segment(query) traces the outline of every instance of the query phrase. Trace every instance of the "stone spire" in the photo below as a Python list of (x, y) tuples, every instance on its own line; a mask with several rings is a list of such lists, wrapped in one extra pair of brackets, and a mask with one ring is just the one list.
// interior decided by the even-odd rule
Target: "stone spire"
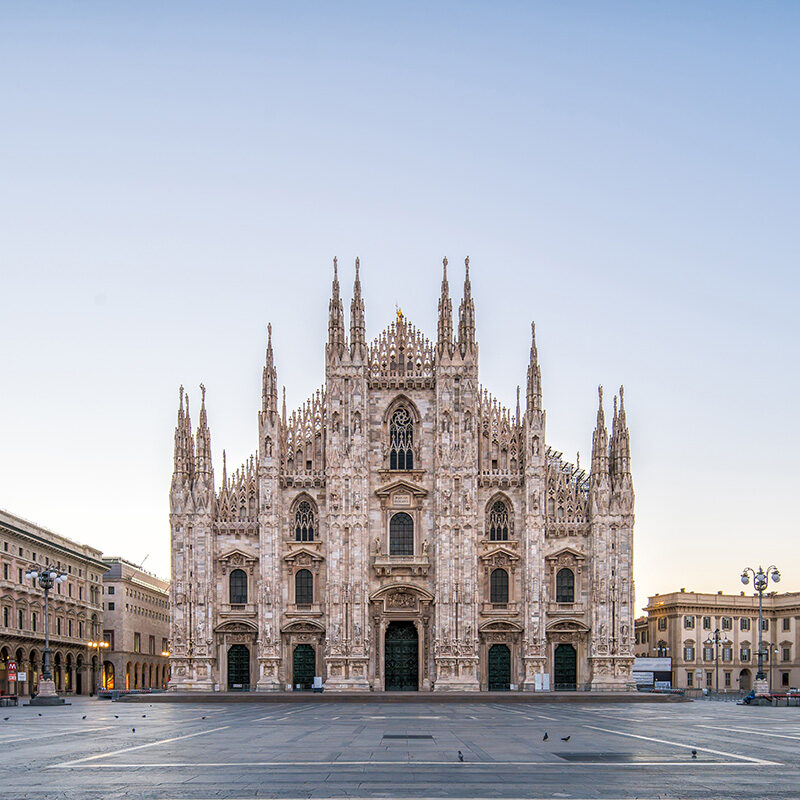
[(469, 257), (465, 257), (465, 270), (464, 293), (459, 309), (459, 318), (458, 345), (462, 356), (475, 347), (475, 315), (474, 302), (471, 295), (471, 286), (469, 272)]
[[(174, 461), (174, 480), (180, 476), (184, 479), (190, 481), (194, 473), (194, 448), (189, 410), (189, 402), (188, 395), (185, 395), (182, 385), (179, 392), (179, 408), (175, 432)], [(186, 407), (184, 411), (184, 396), (186, 400)]]
[(208, 475), (213, 473), (212, 462), (210, 432), (207, 421), (207, 416), (205, 402), (205, 386), (201, 383), (201, 407), (196, 435), (196, 471), (197, 475)]
[(355, 276), (353, 294), (350, 312), (350, 339), (351, 353), (355, 354), (358, 349), (364, 356), (366, 352), (365, 325), (365, 309), (361, 291), (360, 272), (360, 260), (356, 257), (355, 264)]
[(616, 477), (622, 477), (630, 474), (630, 439), (626, 421), (626, 417), (624, 405), (624, 387), (620, 386), (619, 395), (619, 410), (617, 410), (617, 397), (614, 398), (614, 417), (612, 426), (610, 466), (611, 473)]
[(603, 391), (602, 386), (598, 386), (599, 402), (596, 426), (593, 436), (592, 461), (591, 470), (593, 476), (607, 476), (609, 467), (608, 448), (608, 435), (605, 424), (605, 420), (603, 408)]
[(332, 285), (332, 294), (329, 306), (329, 335), (328, 350), (330, 355), (340, 356), (344, 349), (345, 343), (343, 307), (340, 295), (340, 287), (338, 277), (338, 260), (334, 257), (334, 275)]
[(227, 471), (227, 465), (226, 452), (224, 448), (222, 456), (223, 457), (222, 478), (222, 484), (221, 482), (222, 489), (226, 489), (228, 484)]
[(438, 331), (437, 352), (440, 356), (444, 354), (451, 354), (453, 347), (453, 326), (452, 307), (447, 276), (447, 267), (448, 261), (446, 257), (443, 260), (443, 273), (441, 289), (441, 294), (438, 307)]
[(266, 351), (265, 364), (263, 371), (262, 384), (262, 410), (273, 415), (277, 413), (277, 373), (274, 364), (274, 358), (272, 342), (272, 333), (271, 322), (268, 325), (268, 339)]
[(541, 373), (538, 361), (538, 354), (535, 336), (535, 323), (531, 322), (531, 344), (529, 364), (527, 374), (527, 410), (529, 414), (533, 411), (540, 411), (542, 406), (541, 383)]
[(282, 427), (285, 432), (286, 429), (287, 422), (286, 399), (286, 389), (283, 385), (282, 394), (282, 408), (281, 417)]

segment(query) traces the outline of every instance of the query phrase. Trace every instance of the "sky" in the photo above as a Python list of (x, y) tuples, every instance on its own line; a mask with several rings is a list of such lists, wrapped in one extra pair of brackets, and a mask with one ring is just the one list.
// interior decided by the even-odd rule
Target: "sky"
[(169, 575), (168, 497), (179, 384), (190, 392), (196, 419), (200, 383), (204, 382), (218, 479), (225, 447), (230, 469), (254, 452), (267, 322), (272, 322), (277, 369), (291, 411), (322, 384), (332, 257), (337, 256), (348, 309), (355, 256), (360, 257), (369, 339), (381, 332), (399, 305), (410, 320), (434, 338), (442, 256), (448, 256), (455, 306), (460, 298), (464, 256), (470, 256), (483, 384), (513, 410), (517, 383), (524, 386), (532, 320), (536, 321), (549, 445), (588, 465), (599, 383), (609, 396), (624, 383), (636, 494), (635, 573), (638, 608), (652, 593), (679, 590), (739, 592), (742, 567), (778, 564), (784, 590), (800, 590), (800, 546), (795, 465), (798, 449), (798, 238), (800, 158), (800, 6), (792, 2), (437, 2), (371, 3), (35, 2), (0, 2), (0, 257), (2, 372), (0, 399), (0, 507), (80, 541)]

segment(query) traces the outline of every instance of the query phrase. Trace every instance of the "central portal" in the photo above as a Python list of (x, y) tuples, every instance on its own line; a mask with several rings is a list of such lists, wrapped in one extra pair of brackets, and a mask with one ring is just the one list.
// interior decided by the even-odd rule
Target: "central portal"
[(385, 691), (418, 691), (418, 637), (416, 628), (413, 622), (407, 621), (398, 621), (389, 623), (385, 636)]

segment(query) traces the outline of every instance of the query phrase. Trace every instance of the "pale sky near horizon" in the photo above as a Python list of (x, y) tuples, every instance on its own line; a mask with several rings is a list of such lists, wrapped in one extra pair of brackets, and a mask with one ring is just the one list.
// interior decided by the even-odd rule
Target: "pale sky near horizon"
[(355, 257), (360, 255), (369, 339), (390, 323), (396, 304), (433, 339), (442, 257), (448, 255), (454, 307), (460, 298), (464, 255), (470, 256), (483, 384), (513, 410), (516, 384), (525, 384), (531, 319), (536, 321), (549, 445), (588, 465), (599, 382), (610, 396), (625, 383), (636, 499), (635, 568), (638, 608), (656, 591), (739, 591), (742, 566), (776, 563), (784, 575), (780, 590), (800, 590), (795, 460), (798, 450), (798, 178), (800, 174), (800, 6), (792, 2), (210, 3), (0, 3), (0, 56), (2, 96), (0, 215), (2, 386), (0, 393), (0, 507), (106, 552), (127, 557), (166, 577), (169, 573), (168, 495), (179, 384), (189, 389), (196, 424), (200, 383), (204, 381), (218, 481), (223, 446), (231, 469), (254, 451), (267, 321), (272, 321), (279, 382), (286, 384), (290, 410), (321, 386), (332, 258), (337, 255), (348, 310)]

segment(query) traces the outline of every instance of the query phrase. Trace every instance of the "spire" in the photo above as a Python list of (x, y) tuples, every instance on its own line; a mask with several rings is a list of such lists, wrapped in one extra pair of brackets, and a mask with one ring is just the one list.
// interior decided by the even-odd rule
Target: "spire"
[(538, 353), (535, 336), (535, 323), (531, 322), (531, 344), (529, 364), (527, 374), (527, 407), (528, 413), (541, 410), (542, 405), (541, 386), (541, 374), (540, 367), (538, 363)]
[(223, 458), (222, 481), (222, 489), (227, 489), (227, 469), (226, 452), (223, 448)]
[(366, 348), (365, 329), (365, 316), (364, 303), (361, 292), (360, 271), (360, 260), (356, 257), (355, 264), (355, 275), (353, 295), (350, 312), (350, 338), (351, 352), (354, 353), (357, 348)]
[(459, 348), (463, 356), (468, 350), (473, 348), (475, 344), (475, 315), (474, 304), (471, 294), (471, 285), (469, 273), (469, 257), (465, 257), (465, 270), (464, 293), (459, 309), (459, 319), (458, 342)]
[(447, 276), (447, 269), (448, 261), (446, 257), (443, 260), (443, 274), (441, 288), (441, 294), (438, 307), (438, 333), (437, 350), (440, 355), (444, 353), (451, 354), (453, 346), (453, 328), (452, 307)]
[(287, 422), (286, 401), (286, 389), (284, 385), (282, 388), (282, 413), (281, 417), (282, 425), (283, 430), (285, 431)]
[(344, 339), (345, 341), (343, 318), (343, 307), (340, 295), (340, 289), (338, 277), (338, 260), (334, 257), (334, 275), (332, 285), (332, 294), (329, 306), (329, 350), (335, 354), (340, 355), (344, 347)]
[(603, 408), (603, 387), (598, 386), (599, 402), (596, 426), (593, 436), (592, 463), (592, 475), (597, 476), (608, 473), (608, 435), (605, 424), (605, 420)]
[[(194, 472), (194, 453), (188, 397), (181, 386), (179, 392), (179, 408), (174, 440), (174, 477), (181, 475), (190, 480)], [(184, 411), (184, 396), (186, 400), (186, 407)]]
[(205, 402), (205, 386), (200, 383), (201, 395), (201, 407), (196, 437), (197, 446), (196, 451), (196, 470), (197, 474), (208, 474), (212, 473), (212, 465), (210, 432), (207, 421), (207, 416)]
[(619, 395), (619, 410), (617, 410), (617, 397), (614, 398), (614, 418), (612, 427), (611, 448), (611, 472), (616, 476), (622, 476), (630, 474), (630, 440), (626, 420), (626, 415), (624, 405), (624, 389), (621, 385)]
[(276, 369), (274, 365), (274, 358), (272, 342), (272, 332), (271, 323), (267, 325), (268, 331), (268, 339), (266, 351), (265, 364), (263, 371), (262, 384), (262, 411), (274, 414), (277, 412), (277, 376)]
[(520, 425), (521, 418), (520, 395), (520, 387), (521, 386), (517, 385), (516, 398), (516, 423)]

